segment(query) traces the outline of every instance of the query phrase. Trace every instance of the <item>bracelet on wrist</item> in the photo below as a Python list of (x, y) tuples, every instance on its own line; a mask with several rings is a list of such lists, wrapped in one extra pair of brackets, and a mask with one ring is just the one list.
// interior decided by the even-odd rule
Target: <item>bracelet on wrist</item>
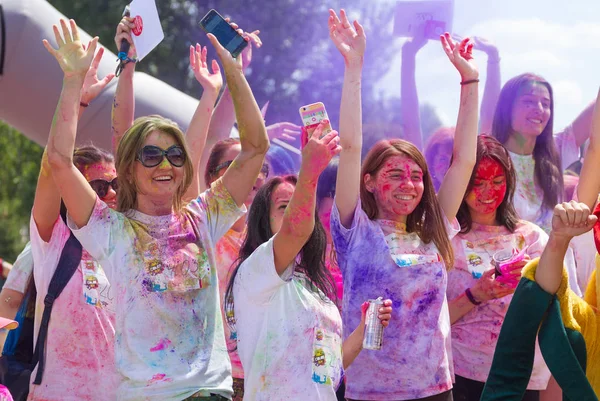
[(479, 79), (470, 79), (472, 80), (461, 81), (460, 84), (461, 86), (468, 85), (474, 83), (478, 83), (479, 81)]
[(476, 300), (472, 293), (470, 288), (468, 288), (465, 290), (465, 294), (468, 299), (473, 305), (477, 306), (481, 304), (481, 302)]

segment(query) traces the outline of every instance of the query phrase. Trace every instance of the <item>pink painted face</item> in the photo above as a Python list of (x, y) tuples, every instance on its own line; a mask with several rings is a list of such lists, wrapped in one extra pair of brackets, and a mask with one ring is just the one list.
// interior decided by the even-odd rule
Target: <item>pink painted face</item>
[(331, 235), (330, 226), (331, 212), (334, 202), (334, 198), (326, 197), (321, 200), (319, 206), (318, 211), (319, 218), (325, 230), (328, 242), (331, 242)]
[[(134, 165), (134, 178), (136, 182), (138, 197), (150, 197), (152, 202), (171, 202), (176, 193), (177, 189), (182, 185), (184, 174), (184, 167), (174, 167), (164, 156), (162, 162), (158, 165), (154, 167), (145, 167), (138, 160)], [(146, 139), (143, 146), (152, 145), (156, 146), (164, 150), (169, 149), (171, 146), (179, 144), (173, 136), (160, 131), (153, 131)]]
[(391, 156), (386, 160), (380, 170), (373, 176), (368, 174), (364, 177), (367, 190), (374, 194), (378, 209), (378, 218), (383, 219), (396, 221), (405, 223), (408, 215), (413, 212), (420, 202), (424, 193), (423, 171), (413, 159), (404, 155)]
[[(117, 176), (114, 163), (102, 162), (86, 166), (81, 171), (87, 181), (90, 182), (100, 180), (107, 182), (112, 182)], [(112, 209), (116, 209), (117, 195), (112, 186), (108, 185), (108, 189), (105, 196), (100, 198), (103, 201)], [(100, 183), (101, 186), (106, 184)]]
[(551, 112), (550, 108), (551, 102), (549, 91), (547, 87), (540, 83), (533, 82), (524, 86), (519, 91), (519, 93), (513, 105), (511, 126), (513, 131), (522, 135), (531, 136), (539, 136), (545, 128), (551, 116)]
[(471, 214), (486, 214), (495, 213), (497, 209), (503, 201), (507, 190), (505, 172), (499, 161), (486, 157), (481, 160), (477, 167), (476, 175), (474, 181), (473, 187), (465, 199), (468, 207)]
[(270, 213), (269, 217), (271, 230), (273, 234), (277, 233), (281, 228), (286, 208), (290, 201), (296, 187), (291, 183), (287, 182), (283, 182), (276, 187), (272, 194), (271, 198)]

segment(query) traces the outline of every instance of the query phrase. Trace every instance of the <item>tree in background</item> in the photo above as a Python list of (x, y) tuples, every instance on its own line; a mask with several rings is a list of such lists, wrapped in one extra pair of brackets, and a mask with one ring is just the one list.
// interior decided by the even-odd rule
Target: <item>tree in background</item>
[[(248, 31), (259, 29), (264, 46), (255, 52), (251, 66), (247, 72), (247, 78), (260, 105), (270, 101), (267, 117), (267, 124), (283, 121), (299, 122), (298, 107), (318, 100), (325, 104), (334, 126), (338, 126), (339, 108), (343, 74), (343, 64), (329, 40), (327, 24), (328, 9), (345, 7), (352, 19), (359, 18), (367, 33), (368, 44), (363, 73), (363, 119), (365, 123), (385, 127), (388, 136), (402, 137), (398, 122), (399, 108), (397, 99), (385, 99), (374, 92), (375, 85), (389, 70), (391, 61), (399, 49), (399, 41), (392, 36), (393, 12), (395, 1), (332, 0), (325, 5), (321, 0), (196, 0), (161, 0), (156, 2), (165, 35), (164, 41), (135, 68), (158, 78), (193, 97), (199, 98), (198, 87), (190, 72), (188, 60), (189, 46), (192, 42), (209, 43), (198, 22), (212, 7)], [(51, 4), (67, 16), (74, 19), (90, 34), (99, 36), (101, 42), (116, 52), (113, 42), (114, 33), (126, 2), (121, 0), (50, 0)], [(422, 119), (426, 136), (439, 125), (439, 120), (430, 107)], [(213, 48), (209, 46), (209, 58), (216, 58)]]
[(0, 231), (0, 257), (12, 263), (23, 248), (28, 238), (28, 225), (33, 202), (43, 149), (38, 145), (6, 124), (0, 121), (0, 165), (2, 165), (0, 172), (0, 219), (2, 223)]

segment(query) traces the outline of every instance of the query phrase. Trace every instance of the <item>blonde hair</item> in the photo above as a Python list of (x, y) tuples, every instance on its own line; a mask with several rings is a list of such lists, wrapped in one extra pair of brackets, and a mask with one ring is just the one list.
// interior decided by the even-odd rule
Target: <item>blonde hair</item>
[(133, 172), (139, 150), (142, 149), (147, 138), (152, 132), (157, 131), (170, 135), (184, 150), (186, 157), (183, 167), (184, 171), (182, 184), (177, 189), (173, 202), (174, 212), (179, 212), (183, 206), (182, 197), (191, 184), (193, 177), (193, 168), (188, 147), (183, 133), (175, 122), (158, 115), (151, 115), (136, 119), (133, 124), (125, 133), (119, 143), (116, 154), (116, 165), (117, 174), (120, 178), (119, 183), (119, 190), (117, 196), (117, 211), (124, 212), (137, 208), (137, 196), (138, 190)]

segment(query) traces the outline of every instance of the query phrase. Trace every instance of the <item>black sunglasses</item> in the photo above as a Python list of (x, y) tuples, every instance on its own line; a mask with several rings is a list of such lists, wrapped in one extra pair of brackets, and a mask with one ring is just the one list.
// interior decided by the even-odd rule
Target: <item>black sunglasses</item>
[(151, 145), (147, 145), (140, 149), (137, 155), (137, 160), (139, 160), (143, 166), (148, 167), (148, 168), (157, 166), (162, 162), (164, 157), (166, 157), (169, 163), (175, 167), (182, 167), (186, 160), (186, 155), (182, 147), (178, 145), (174, 145), (165, 150), (164, 150), (159, 147)]
[(118, 182), (116, 176), (112, 181), (108, 181), (100, 179), (90, 181), (89, 183), (92, 188), (97, 194), (101, 198), (103, 198), (108, 194), (109, 186), (112, 187), (115, 192), (118, 191)]

